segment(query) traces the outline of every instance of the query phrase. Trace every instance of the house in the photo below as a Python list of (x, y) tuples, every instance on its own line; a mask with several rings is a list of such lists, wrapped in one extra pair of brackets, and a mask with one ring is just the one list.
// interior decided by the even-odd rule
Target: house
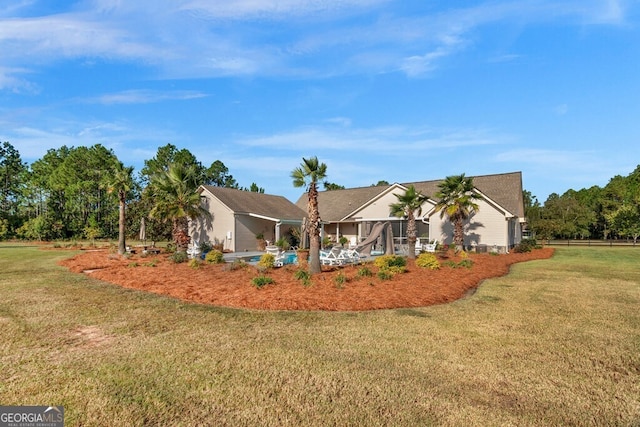
[(233, 252), (254, 251), (258, 249), (257, 236), (261, 236), (269, 243), (275, 243), (279, 238), (289, 236), (294, 228), (299, 229), (306, 212), (284, 197), (215, 186), (200, 186), (198, 190), (202, 201), (202, 206), (211, 213), (211, 218), (199, 218), (190, 222), (190, 234), (193, 240), (199, 242), (210, 242), (214, 244), (222, 244), (224, 250)]
[[(318, 202), (324, 235), (336, 242), (342, 235), (349, 239), (354, 237), (359, 241), (364, 240), (369, 234), (374, 224), (380, 221), (391, 221), (396, 244), (406, 244), (406, 220), (390, 216), (390, 204), (397, 202), (395, 195), (403, 193), (410, 184), (430, 199), (423, 206), (422, 215), (417, 218), (416, 224), (418, 237), (451, 245), (453, 237), (453, 226), (445, 217), (440, 219), (440, 213), (435, 211), (435, 198), (440, 180), (408, 183), (318, 192)], [(521, 172), (508, 173), (473, 177), (475, 191), (484, 198), (478, 202), (479, 210), (465, 222), (465, 247), (480, 250), (490, 249), (505, 252), (520, 242), (525, 221)], [(307, 204), (307, 195), (303, 194), (296, 203), (302, 210)]]

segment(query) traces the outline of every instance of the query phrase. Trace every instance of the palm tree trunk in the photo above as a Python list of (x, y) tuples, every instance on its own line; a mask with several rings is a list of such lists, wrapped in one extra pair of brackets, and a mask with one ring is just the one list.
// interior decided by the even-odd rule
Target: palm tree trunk
[(454, 242), (456, 251), (459, 252), (464, 250), (464, 226), (462, 218), (457, 218), (454, 223)]
[(182, 251), (186, 252), (190, 241), (190, 237), (188, 233), (188, 217), (181, 217), (173, 219), (173, 227), (172, 232), (177, 251)]
[(316, 274), (321, 272), (320, 257), (320, 222), (317, 196), (318, 198), (317, 189), (314, 183), (310, 185), (308, 196), (308, 211), (310, 216), (308, 225), (309, 229), (310, 244), (309, 259), (309, 274)]
[(126, 204), (124, 196), (119, 196), (119, 231), (118, 248), (118, 252), (121, 256), (126, 252), (125, 231), (125, 226), (126, 214), (125, 212), (126, 208)]
[(407, 230), (408, 255), (408, 259), (415, 259), (416, 257), (415, 249), (416, 243), (416, 227), (414, 214), (410, 211), (407, 218), (408, 219)]

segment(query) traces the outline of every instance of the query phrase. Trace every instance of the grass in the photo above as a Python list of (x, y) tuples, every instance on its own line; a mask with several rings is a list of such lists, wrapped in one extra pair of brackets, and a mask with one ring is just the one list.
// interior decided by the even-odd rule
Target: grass
[(360, 425), (365, 426), (388, 425), (508, 425), (529, 426), (552, 425), (638, 425), (640, 415), (640, 251), (632, 248), (559, 248), (552, 259), (515, 265), (508, 276), (486, 281), (473, 296), (448, 305), (360, 313), (272, 312), (218, 308), (183, 303), (169, 298), (124, 289), (58, 268), (54, 262), (72, 253), (8, 245), (0, 246), (0, 401), (4, 405), (64, 405), (66, 426), (195, 425)]

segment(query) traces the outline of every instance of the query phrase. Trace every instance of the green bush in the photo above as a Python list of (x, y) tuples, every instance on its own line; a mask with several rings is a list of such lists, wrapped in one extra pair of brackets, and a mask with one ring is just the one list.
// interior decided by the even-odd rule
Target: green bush
[(176, 251), (176, 247), (175, 243), (171, 242), (170, 242), (166, 245), (166, 249), (167, 253), (175, 253)]
[(470, 268), (473, 266), (473, 260), (468, 258), (462, 260), (457, 264), (461, 267)]
[(189, 260), (188, 264), (190, 268), (196, 269), (200, 267), (200, 263), (198, 259), (197, 258), (193, 258)]
[(274, 255), (269, 253), (266, 253), (261, 256), (259, 261), (258, 261), (257, 265), (263, 269), (269, 269), (274, 267), (275, 259)]
[(406, 267), (406, 258), (401, 256), (391, 255), (384, 255), (379, 257), (374, 261), (374, 265), (383, 270), (388, 269), (392, 267)]
[(217, 250), (212, 250), (208, 252), (207, 253), (205, 257), (205, 261), (210, 264), (217, 264), (224, 263), (225, 261), (222, 252)]
[(393, 277), (393, 273), (388, 270), (382, 269), (378, 271), (377, 275), (379, 279), (384, 280), (389, 280)]
[(369, 268), (365, 266), (358, 269), (357, 276), (360, 277), (370, 277), (374, 274), (372, 272)]
[(258, 289), (269, 284), (273, 284), (274, 282), (273, 278), (266, 276), (263, 275), (255, 277), (252, 280), (252, 284)]
[(187, 261), (188, 260), (188, 256), (186, 252), (182, 251), (177, 251), (179, 252), (175, 252), (168, 258), (175, 263), (183, 263)]
[(300, 280), (304, 286), (308, 286), (312, 283), (310, 281), (311, 277), (307, 270), (301, 269), (299, 269), (295, 271), (294, 276), (297, 280)]
[(513, 251), (517, 253), (522, 253), (531, 252), (532, 249), (538, 248), (538, 246), (536, 240), (531, 238), (526, 238), (528, 239), (523, 239), (520, 243), (513, 248)]
[(339, 274), (335, 276), (334, 281), (336, 285), (336, 287), (341, 288), (342, 288), (344, 284), (349, 280), (343, 272), (340, 272)]
[(440, 263), (435, 255), (431, 253), (423, 253), (418, 256), (416, 260), (416, 265), (423, 268), (427, 268), (431, 270), (436, 270), (440, 268)]

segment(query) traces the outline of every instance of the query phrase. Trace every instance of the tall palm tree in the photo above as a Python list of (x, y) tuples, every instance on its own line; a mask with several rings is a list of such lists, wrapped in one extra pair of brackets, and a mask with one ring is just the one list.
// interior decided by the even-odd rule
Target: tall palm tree
[(108, 185), (108, 192), (116, 192), (119, 204), (119, 228), (118, 253), (122, 256), (126, 251), (125, 231), (126, 213), (126, 201), (128, 193), (132, 190), (134, 184), (132, 176), (133, 171), (133, 167), (125, 167), (121, 162), (117, 162), (113, 174), (109, 180)]
[(318, 182), (323, 181), (326, 177), (327, 165), (319, 162), (316, 156), (308, 159), (303, 158), (303, 161), (300, 166), (292, 171), (291, 176), (295, 188), (306, 187), (308, 195), (308, 200), (307, 209), (308, 215), (307, 230), (310, 239), (309, 256), (309, 274), (321, 273), (320, 258), (320, 218), (318, 204)]
[(150, 185), (154, 201), (154, 205), (150, 212), (150, 217), (172, 222), (172, 236), (178, 251), (186, 251), (190, 241), (188, 225), (189, 219), (194, 219), (200, 216), (210, 216), (210, 214), (201, 204), (197, 181), (197, 172), (194, 167), (176, 163), (171, 163), (166, 171), (159, 171), (151, 177)]
[(454, 236), (453, 241), (458, 252), (464, 249), (464, 221), (480, 209), (476, 202), (484, 198), (474, 191), (473, 179), (464, 174), (446, 177), (438, 186), (439, 190), (435, 196), (440, 200), (436, 203), (435, 212), (440, 211), (440, 217), (442, 218), (446, 215), (454, 226)]
[(414, 185), (410, 185), (403, 194), (394, 194), (399, 202), (390, 204), (390, 211), (391, 215), (402, 218), (402, 217), (406, 217), (408, 222), (407, 227), (408, 258), (411, 259), (415, 259), (415, 248), (417, 236), (415, 220), (416, 216), (420, 216), (422, 212), (422, 205), (429, 199), (414, 188)]

